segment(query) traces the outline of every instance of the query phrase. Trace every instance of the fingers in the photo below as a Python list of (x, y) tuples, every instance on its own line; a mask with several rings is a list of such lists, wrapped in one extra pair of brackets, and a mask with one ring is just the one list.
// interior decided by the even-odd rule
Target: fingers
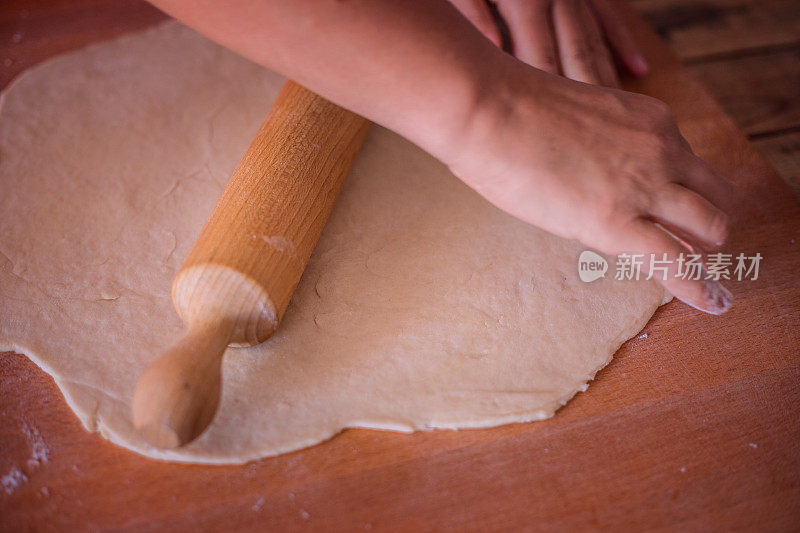
[(647, 75), (649, 68), (640, 49), (634, 40), (622, 18), (613, 6), (606, 0), (590, 0), (598, 17), (606, 37), (616, 55), (629, 72), (637, 76)]
[[(687, 265), (686, 259), (689, 252), (667, 233), (651, 222), (641, 219), (636, 219), (627, 226), (622, 237), (636, 252), (644, 255), (642, 268), (651, 277), (663, 285), (671, 294), (695, 308), (708, 313), (717, 315), (725, 312), (732, 306), (733, 298), (730, 292), (717, 281), (705, 278), (705, 270), (698, 265), (696, 273), (691, 271), (695, 268)], [(679, 261), (680, 256), (685, 261)]]
[(613, 87), (619, 87), (619, 79), (612, 55), (604, 36), (603, 31), (598, 21), (597, 16), (590, 4), (586, 1), (581, 1), (578, 5), (579, 12), (582, 20), (583, 26), (586, 30), (586, 39), (589, 43), (589, 48), (594, 52), (593, 57), (593, 63), (598, 74), (598, 78), (600, 83), (606, 86)]
[(553, 7), (553, 19), (557, 40), (562, 69), (565, 76), (586, 83), (619, 86), (616, 73), (611, 56), (595, 18), (583, 0), (555, 0)]
[[(613, 57), (618, 56), (621, 64), (634, 75), (641, 76), (648, 72), (648, 65), (619, 13), (607, 0), (497, 0), (497, 6), (510, 31), (514, 46), (514, 55), (530, 65), (554, 74), (561, 72), (564, 76), (583, 82), (618, 87), (619, 79)], [(483, 2), (472, 0), (452, 0), (455, 5), (479, 27), (492, 22), (491, 15)], [(497, 29), (491, 24), (493, 34), (498, 34)], [(479, 23), (480, 18), (488, 22)]]
[(678, 184), (672, 183), (664, 186), (658, 193), (651, 209), (652, 216), (670, 226), (676, 227), (695, 239), (714, 247), (722, 246), (728, 236), (728, 218), (726, 214), (702, 196)]
[(488, 6), (484, 0), (450, 0), (453, 5), (485, 36), (498, 47), (502, 49), (502, 39), (499, 31), (494, 21)]
[(545, 1), (523, 2), (511, 0), (499, 3), (498, 8), (509, 28), (512, 38), (514, 56), (534, 67), (553, 74), (559, 74), (558, 58), (554, 34), (550, 22), (550, 3)]

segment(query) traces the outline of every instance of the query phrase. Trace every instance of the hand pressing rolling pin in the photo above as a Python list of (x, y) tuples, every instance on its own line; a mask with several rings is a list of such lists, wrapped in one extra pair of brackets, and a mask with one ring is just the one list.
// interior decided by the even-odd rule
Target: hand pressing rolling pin
[[(612, 55), (635, 76), (645, 74), (648, 67), (608, 0), (497, 0), (496, 5), (511, 33), (515, 57), (498, 49), (500, 38), (484, 0), (350, 0), (229, 0), (152, 0), (158, 7), (227, 47), (294, 80), (335, 103), (399, 133), (441, 160), (462, 180), (502, 210), (548, 231), (609, 254), (638, 253), (674, 259), (691, 247), (714, 248), (726, 241), (729, 220), (721, 209), (732, 192), (729, 182), (695, 155), (680, 133), (667, 105), (655, 99), (619, 90)], [(674, 296), (707, 313), (723, 314), (732, 304), (732, 295), (715, 280), (691, 280), (669, 275), (662, 283)]]

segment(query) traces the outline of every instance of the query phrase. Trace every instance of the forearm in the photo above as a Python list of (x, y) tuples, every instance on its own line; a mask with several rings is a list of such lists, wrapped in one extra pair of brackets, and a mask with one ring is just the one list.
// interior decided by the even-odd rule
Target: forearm
[(491, 82), (492, 69), (511, 60), (487, 40), (445, 0), (365, 0), (359, 1), (311, 0), (273, 1), (235, 0), (220, 2), (213, 0), (152, 0), (160, 8), (229, 48), (302, 84), (334, 102), (397, 132), (443, 159), (468, 123), (473, 110)]

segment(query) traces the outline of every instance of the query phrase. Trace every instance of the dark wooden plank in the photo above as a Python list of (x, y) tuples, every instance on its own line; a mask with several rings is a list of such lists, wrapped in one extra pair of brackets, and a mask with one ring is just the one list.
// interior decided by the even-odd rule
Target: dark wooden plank
[[(674, 301), (658, 311), (646, 328), (649, 337), (628, 342), (586, 392), (577, 396), (551, 420), (476, 431), (399, 434), (355, 429), (313, 448), (237, 467), (207, 467), (167, 464), (147, 460), (83, 431), (63, 401), (52, 380), (21, 355), (0, 354), (0, 477), (17, 467), (26, 478), (10, 494), (0, 489), (0, 530), (156, 530), (265, 530), (326, 528), (331, 530), (552, 529), (572, 530), (735, 529), (797, 530), (800, 526), (800, 370), (797, 350), (800, 343), (800, 207), (791, 193), (704, 90), (643, 24), (633, 24), (655, 68), (652, 75), (627, 87), (664, 99), (672, 106), (694, 150), (735, 181), (741, 196), (735, 214), (732, 250), (765, 255), (759, 281), (731, 284), (738, 301), (730, 313), (720, 318), (705, 316)], [(79, 28), (83, 22), (64, 15), (59, 22), (66, 28)], [(36, 446), (47, 448), (46, 460), (31, 460)], [(113, 20), (117, 7), (109, 4), (104, 19)]]
[(799, 197), (800, 195), (800, 130), (786, 133), (756, 139), (752, 142), (766, 158), (779, 174), (792, 188)]
[(792, 50), (692, 65), (692, 71), (706, 86), (710, 92), (742, 129), (749, 135), (758, 135), (800, 126), (800, 47)]
[(747, 50), (781, 47), (800, 42), (800, 3), (796, 0), (638, 0), (633, 5), (656, 30), (658, 34), (668, 42), (675, 53), (684, 60), (726, 54), (730, 55)]

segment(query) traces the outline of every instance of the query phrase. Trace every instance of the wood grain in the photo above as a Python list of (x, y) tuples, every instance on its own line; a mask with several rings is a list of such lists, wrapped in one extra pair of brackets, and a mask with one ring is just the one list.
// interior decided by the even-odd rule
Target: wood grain
[(752, 142), (781, 176), (792, 188), (799, 197), (800, 195), (800, 129), (781, 134), (765, 136), (757, 139)]
[[(731, 250), (764, 255), (759, 280), (731, 284), (737, 302), (725, 317), (707, 317), (675, 301), (659, 310), (645, 329), (648, 337), (629, 340), (586, 392), (579, 395), (551, 420), (485, 430), (424, 432), (411, 435), (352, 429), (319, 446), (239, 467), (209, 467), (166, 464), (147, 460), (84, 432), (63, 401), (52, 380), (21, 355), (0, 355), (0, 476), (17, 466), (27, 479), (10, 494), (0, 491), (0, 530), (107, 529), (141, 531), (158, 529), (245, 530), (461, 530), (512, 529), (717, 530), (738, 529), (784, 531), (800, 529), (800, 259), (800, 208), (795, 197), (710, 96), (643, 23), (633, 21), (654, 68), (653, 75), (628, 87), (664, 99), (672, 106), (695, 150), (736, 182), (739, 193)], [(32, 446), (41, 441), (47, 448), (47, 461), (31, 461)]]
[(793, 50), (744, 57), (718, 62), (714, 62), (692, 65), (692, 71), (704, 84), (742, 129), (749, 135), (758, 135), (792, 128), (800, 127), (800, 46)]
[(793, 45), (800, 41), (800, 3), (795, 0), (635, 0), (635, 7), (666, 41), (681, 59), (690, 60), (712, 56), (733, 56), (745, 50), (749, 51), (780, 48)]

